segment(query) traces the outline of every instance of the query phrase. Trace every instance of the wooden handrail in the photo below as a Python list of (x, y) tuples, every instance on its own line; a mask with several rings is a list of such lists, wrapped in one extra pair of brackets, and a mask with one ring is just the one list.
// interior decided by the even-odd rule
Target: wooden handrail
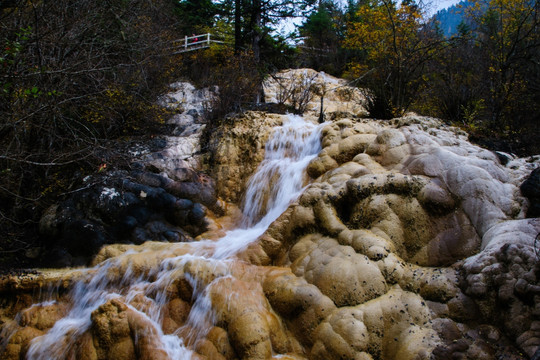
[[(173, 55), (196, 50), (208, 48), (212, 43), (219, 44), (225, 44), (225, 42), (223, 41), (211, 39), (212, 35), (211, 33), (206, 33), (204, 34), (188, 36), (184, 36), (184, 38), (172, 41), (172, 47), (170, 48), (173, 52)], [(316, 51), (322, 53), (330, 53), (332, 50), (309, 47), (302, 45), (296, 45), (297, 48)]]
[(223, 44), (226, 42), (211, 39), (211, 34), (209, 33), (198, 35), (186, 36), (182, 39), (174, 40), (171, 50), (174, 50), (173, 54), (177, 54), (186, 52), (196, 50), (207, 48), (213, 43), (219, 44)]

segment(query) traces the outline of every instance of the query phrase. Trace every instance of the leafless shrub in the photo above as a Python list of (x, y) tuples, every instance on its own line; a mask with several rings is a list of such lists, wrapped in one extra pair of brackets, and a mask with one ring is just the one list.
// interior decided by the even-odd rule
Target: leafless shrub
[[(95, 2), (88, 0), (59, 0), (35, 2), (10, 1), (0, 7), (0, 232), (31, 219), (34, 223), (49, 200), (62, 193), (73, 190), (75, 180), (85, 173), (96, 171), (113, 150), (106, 148), (106, 140), (142, 131), (166, 114), (153, 102), (173, 70), (173, 59), (163, 51), (174, 37), (175, 18), (168, 14), (173, 14), (171, 2), (164, 0), (150, 2), (141, 0)], [(0, 251), (13, 251), (7, 242), (0, 243)]]
[(235, 54), (233, 48), (220, 46), (208, 50), (191, 53), (184, 61), (185, 72), (189, 74), (199, 87), (217, 86), (217, 95), (212, 99), (205, 117), (210, 125), (207, 130), (212, 130), (214, 125), (226, 119), (228, 114), (241, 112), (245, 109), (252, 108), (260, 91), (261, 77), (253, 58), (253, 54), (249, 52)]
[(275, 76), (271, 77), (278, 83), (279, 88), (278, 89), (277, 98), (278, 104), (282, 105), (287, 103), (291, 105), (295, 112), (302, 114), (306, 111), (309, 103), (313, 98), (316, 93), (318, 84), (316, 83), (317, 73), (310, 74), (304, 73), (297, 77), (293, 78), (287, 78)]

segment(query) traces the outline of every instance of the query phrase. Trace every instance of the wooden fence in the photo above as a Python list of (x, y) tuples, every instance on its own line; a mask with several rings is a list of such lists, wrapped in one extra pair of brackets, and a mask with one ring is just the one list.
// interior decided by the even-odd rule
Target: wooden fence
[(213, 43), (218, 44), (224, 44), (224, 42), (219, 40), (212, 39), (211, 33), (201, 34), (202, 35), (185, 36), (184, 39), (180, 39), (173, 41), (173, 47), (172, 45), (173, 54), (178, 54), (196, 50), (207, 48)]

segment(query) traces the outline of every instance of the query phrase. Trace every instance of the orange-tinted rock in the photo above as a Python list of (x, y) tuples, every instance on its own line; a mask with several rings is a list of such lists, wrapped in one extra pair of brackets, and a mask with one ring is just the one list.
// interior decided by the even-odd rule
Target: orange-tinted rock
[(201, 355), (209, 359), (223, 360), (227, 359), (220, 353), (219, 352), (215, 346), (211, 341), (204, 339), (197, 341), (194, 347), (196, 352)]
[(213, 327), (207, 335), (207, 339), (212, 342), (217, 352), (223, 356), (226, 360), (231, 360), (237, 357), (236, 353), (230, 343), (229, 339), (228, 334), (223, 328), (217, 327)]
[(94, 343), (99, 359), (111, 359), (110, 354), (114, 352), (115, 356), (122, 356), (118, 359), (127, 359), (135, 357), (135, 350), (131, 335), (130, 325), (128, 321), (128, 307), (119, 300), (115, 299), (109, 301), (102, 305), (92, 313), (92, 332), (94, 339)]
[[(433, 119), (411, 116), (390, 121), (350, 119), (336, 113), (322, 131), (323, 150), (310, 164), (307, 171), (314, 179), (297, 201), (286, 210), (259, 239), (234, 257), (221, 262), (210, 258), (213, 242), (174, 244), (112, 245), (103, 249), (94, 263), (115, 262), (108, 274), (111, 279), (120, 279), (128, 271), (149, 281), (129, 304), (144, 312), (154, 312), (158, 292), (164, 291), (165, 303), (160, 326), (123, 303), (121, 298), (109, 301), (92, 313), (92, 329), (75, 342), (69, 355), (81, 359), (167, 359), (160, 340), (158, 325), (165, 333), (178, 335), (195, 353), (193, 358), (220, 359), (405, 359), (488, 359), (518, 352), (511, 345), (532, 356), (540, 343), (540, 322), (535, 319), (540, 297), (534, 243), (540, 224), (537, 219), (521, 219), (527, 204), (516, 187), (524, 168), (536, 164), (515, 159), (511, 171), (493, 160), (493, 154), (467, 143), (464, 134)], [(248, 113), (242, 120), (228, 124), (218, 147), (216, 170), (221, 195), (229, 199), (239, 199), (247, 178), (264, 154), (263, 145), (271, 126), (282, 121), (282, 116)], [(14, 335), (1, 356), (17, 360), (26, 350), (30, 339), (49, 327), (61, 314), (60, 308), (31, 308), (21, 313), (20, 324), (33, 327), (12, 329)], [(44, 279), (3, 282), (8, 287), (29, 290), (47, 283)], [(204, 313), (197, 324), (187, 323), (188, 314), (203, 302)], [(232, 219), (214, 221), (210, 237), (223, 232)], [(485, 325), (478, 325), (478, 319), (497, 319), (497, 332)], [(69, 284), (74, 278), (66, 273), (55, 277)], [(167, 273), (154, 271), (165, 264), (171, 271)], [(477, 336), (488, 329), (486, 340)], [(195, 254), (178, 261), (178, 255)]]
[(272, 347), (270, 339), (270, 331), (268, 323), (262, 314), (252, 311), (241, 315), (231, 320), (229, 324), (228, 329), (231, 335), (231, 340), (234, 347), (240, 358), (245, 359), (268, 359), (272, 353)]
[(21, 313), (20, 321), (19, 322), (21, 326), (28, 326), (33, 327), (39, 330), (45, 330), (51, 328), (57, 320), (61, 319), (66, 313), (66, 308), (65, 304), (57, 303), (49, 305), (38, 305), (33, 306), (26, 310)]
[(44, 332), (34, 328), (30, 327), (24, 327), (24, 328), (17, 330), (11, 337), (8, 342), (5, 350), (2, 355), (5, 360), (13, 360), (24, 359), (30, 345), (30, 342), (35, 338), (44, 334)]
[(135, 342), (135, 351), (140, 359), (165, 360), (169, 358), (163, 347), (158, 335), (158, 332), (148, 318), (141, 314), (130, 309), (126, 311), (129, 326), (133, 342)]
[(168, 303), (167, 307), (169, 316), (178, 324), (181, 325), (185, 322), (189, 314), (190, 306), (187, 302), (177, 298), (178, 299), (173, 299)]
[(91, 332), (87, 332), (81, 336), (70, 350), (70, 354), (66, 357), (68, 358), (72, 357), (78, 360), (98, 360), (97, 353), (93, 341)]

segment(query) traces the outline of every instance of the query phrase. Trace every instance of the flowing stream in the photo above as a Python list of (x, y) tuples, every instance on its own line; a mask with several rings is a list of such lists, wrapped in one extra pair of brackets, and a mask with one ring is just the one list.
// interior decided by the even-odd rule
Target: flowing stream
[[(215, 320), (208, 292), (216, 284), (216, 280), (230, 276), (230, 266), (234, 261), (234, 255), (244, 249), (266, 231), (272, 222), (276, 220), (302, 192), (307, 180), (305, 169), (309, 162), (320, 152), (320, 131), (323, 126), (310, 123), (298, 116), (289, 115), (285, 123), (275, 128), (266, 146), (265, 158), (248, 183), (243, 210), (244, 217), (239, 228), (230, 231), (222, 238), (216, 241), (207, 240), (190, 243), (190, 253), (173, 257), (165, 249), (156, 268), (143, 271), (135, 265), (126, 268), (125, 264), (136, 251), (130, 251), (110, 259), (87, 271), (86, 280), (79, 281), (72, 289), (70, 295), (72, 306), (66, 316), (60, 320), (44, 335), (33, 340), (27, 354), (27, 359), (43, 360), (67, 358), (79, 339), (92, 325), (91, 313), (109, 300), (119, 299), (148, 322), (148, 329), (158, 341), (157, 346), (172, 359), (190, 359), (194, 353), (189, 349), (196, 341), (205, 337)], [(192, 306), (185, 324), (173, 334), (163, 334), (160, 324), (163, 309), (167, 301), (167, 289), (171, 283), (186, 266), (202, 262), (212, 265), (212, 279), (205, 281), (188, 274), (183, 275), (193, 289)], [(181, 244), (169, 244), (173, 247)], [(147, 254), (151, 258), (156, 254)]]

